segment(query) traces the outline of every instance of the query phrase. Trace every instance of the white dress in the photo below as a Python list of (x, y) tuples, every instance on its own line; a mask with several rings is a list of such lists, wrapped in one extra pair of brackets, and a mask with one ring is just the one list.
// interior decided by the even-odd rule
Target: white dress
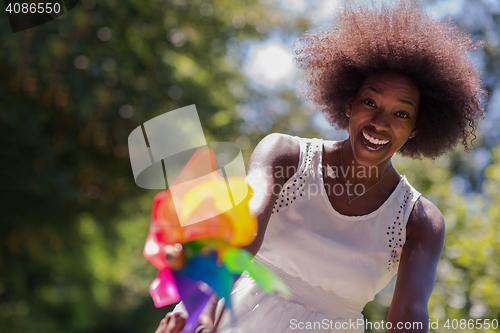
[(292, 296), (287, 298), (279, 294), (266, 294), (257, 287), (254, 280), (245, 273), (236, 283), (231, 295), (232, 307), (236, 320), (236, 327), (226, 312), (221, 318), (218, 333), (350, 332), (364, 332), (364, 321), (361, 312), (365, 304), (373, 299), (378, 292), (385, 287), (397, 272), (399, 260), (406, 237), (406, 224), (413, 208), (420, 195), (403, 176), (393, 193), (377, 210), (363, 216), (344, 216), (331, 207), (323, 182), (322, 163), (323, 140), (319, 139), (300, 139), (300, 157), (298, 171), (285, 184), (275, 204), (262, 245), (254, 260), (264, 264), (284, 281), (290, 289)]

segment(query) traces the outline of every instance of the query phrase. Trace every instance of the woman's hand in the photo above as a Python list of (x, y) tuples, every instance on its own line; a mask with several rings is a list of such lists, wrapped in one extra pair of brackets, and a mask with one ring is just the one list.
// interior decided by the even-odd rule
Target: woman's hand
[[(159, 326), (155, 332), (156, 333), (180, 333), (185, 326), (185, 323), (187, 318), (184, 313), (176, 312), (169, 312), (160, 322)], [(213, 326), (210, 319), (200, 318), (200, 325), (192, 333), (215, 333)]]
[[(224, 311), (224, 299), (219, 300), (214, 294), (198, 318), (198, 324), (192, 333), (215, 333), (218, 322)], [(167, 313), (165, 317), (160, 322), (159, 326), (155, 332), (156, 333), (180, 333), (185, 326), (188, 314), (182, 302), (181, 301), (172, 312)]]
[(160, 322), (159, 326), (155, 332), (156, 333), (180, 333), (183, 328), (184, 328), (187, 317), (183, 313), (179, 312), (169, 312)]

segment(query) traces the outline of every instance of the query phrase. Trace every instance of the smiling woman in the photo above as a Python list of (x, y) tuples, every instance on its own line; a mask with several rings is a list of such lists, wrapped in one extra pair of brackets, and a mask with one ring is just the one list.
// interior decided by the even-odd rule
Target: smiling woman
[(424, 157), (435, 158), (451, 149), (460, 141), (467, 147), (467, 140), (474, 138), (476, 121), (483, 118), (483, 109), (480, 102), (485, 93), (481, 86), (480, 74), (468, 57), (466, 53), (482, 44), (472, 40), (449, 21), (445, 23), (431, 19), (424, 11), (407, 2), (398, 2), (394, 7), (382, 6), (378, 8), (346, 8), (339, 16), (338, 24), (331, 29), (318, 32), (305, 34), (295, 45), (295, 59), (298, 66), (311, 72), (311, 78), (303, 88), (303, 97), (314, 102), (333, 124), (347, 130), (348, 120), (345, 114), (345, 105), (351, 103), (365, 80), (372, 74), (390, 71), (406, 76), (420, 92), (419, 114), (417, 118), (417, 126), (421, 134), (405, 144), (400, 151), (404, 155), (412, 157)]
[[(476, 124), (483, 117), (481, 77), (467, 57), (467, 51), (476, 46), (469, 37), (461, 33), (452, 25), (431, 19), (419, 8), (402, 1), (393, 6), (344, 8), (335, 28), (314, 34), (306, 34), (295, 49), (297, 63), (311, 74), (303, 96), (315, 102), (333, 124), (348, 131), (349, 138), (342, 142), (299, 138), (281, 134), (271, 134), (259, 143), (250, 160), (247, 179), (254, 193), (249, 206), (258, 219), (258, 235), (246, 249), (255, 255), (254, 260), (269, 268), (287, 284), (292, 295), (264, 294), (248, 274), (242, 274), (231, 295), (232, 314), (212, 317), (206, 330), (228, 333), (293, 332), (364, 332), (362, 308), (398, 273), (397, 281), (386, 324), (387, 332), (427, 332), (428, 319), (427, 304), (434, 286), (437, 265), (443, 249), (445, 230), (443, 216), (437, 207), (424, 197), (393, 166), (391, 160), (396, 151), (413, 158), (426, 157), (435, 158), (454, 147), (460, 139), (467, 148), (467, 140), (473, 138)], [(170, 313), (165, 321), (175, 328), (177, 318)], [(275, 171), (292, 169), (293, 175)], [(158, 333), (179, 331), (159, 328)]]
[[(354, 157), (361, 165), (377, 165), (383, 160), (389, 158), (396, 152), (410, 139), (414, 137), (420, 131), (416, 127), (420, 97), (419, 91), (409, 79), (396, 73), (385, 72), (380, 74), (371, 75), (362, 85), (352, 104), (346, 106), (346, 116), (350, 118), (348, 129), (350, 135), (348, 145), (353, 151)], [(374, 157), (373, 152), (379, 153)]]

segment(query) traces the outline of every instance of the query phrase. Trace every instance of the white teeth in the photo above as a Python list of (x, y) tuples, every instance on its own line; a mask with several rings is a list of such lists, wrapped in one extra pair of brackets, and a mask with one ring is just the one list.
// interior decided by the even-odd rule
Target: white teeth
[(377, 139), (371, 136), (363, 131), (362, 133), (364, 138), (368, 141), (372, 143), (373, 144), (380, 145), (384, 145), (388, 143), (390, 141), (388, 140), (383, 140)]

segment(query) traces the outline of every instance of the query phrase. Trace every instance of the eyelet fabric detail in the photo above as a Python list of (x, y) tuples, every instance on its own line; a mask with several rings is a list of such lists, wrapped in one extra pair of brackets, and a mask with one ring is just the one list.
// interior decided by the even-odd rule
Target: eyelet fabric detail
[(387, 268), (388, 271), (392, 272), (398, 267), (403, 246), (405, 242), (406, 238), (403, 214), (408, 201), (412, 193), (409, 189), (406, 189), (397, 214), (396, 218), (391, 225), (387, 227), (386, 235), (388, 239), (388, 246), (390, 250), (390, 257), (388, 261)]
[(314, 146), (317, 150), (319, 146), (307, 141), (305, 148), (306, 153), (305, 156), (301, 156), (301, 158), (297, 172), (288, 179), (283, 186), (273, 206), (272, 214), (276, 213), (290, 206), (297, 198), (305, 195), (305, 191), (307, 179), (312, 164), (312, 160), (314, 156)]

